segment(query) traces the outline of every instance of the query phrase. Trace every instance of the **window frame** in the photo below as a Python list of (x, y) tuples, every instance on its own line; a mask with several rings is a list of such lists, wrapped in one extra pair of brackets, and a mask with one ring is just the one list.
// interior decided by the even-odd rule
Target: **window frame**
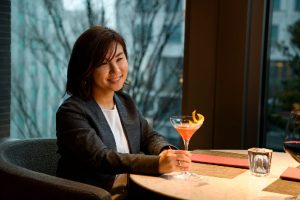
[(11, 17), (10, 13), (11, 7), (10, 0), (4, 0), (0, 2), (0, 17), (1, 21), (0, 42), (0, 64), (1, 62), (0, 85), (1, 90), (0, 99), (0, 138), (8, 137), (10, 133), (10, 97), (11, 99), (10, 93), (11, 83), (10, 58), (11, 54), (10, 52), (11, 30)]

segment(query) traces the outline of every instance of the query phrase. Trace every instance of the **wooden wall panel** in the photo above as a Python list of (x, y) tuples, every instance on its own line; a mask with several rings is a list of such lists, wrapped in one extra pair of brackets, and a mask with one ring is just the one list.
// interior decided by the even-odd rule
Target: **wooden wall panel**
[(263, 35), (264, 1), (258, 0), (187, 0), (186, 32), (184, 70), (183, 101), (183, 110), (184, 114), (189, 114), (195, 109), (204, 114), (206, 118), (203, 126), (192, 138), (190, 144), (191, 149), (207, 148), (220, 149), (242, 149), (254, 146), (258, 146), (259, 142), (260, 113), (261, 93), (261, 70)]

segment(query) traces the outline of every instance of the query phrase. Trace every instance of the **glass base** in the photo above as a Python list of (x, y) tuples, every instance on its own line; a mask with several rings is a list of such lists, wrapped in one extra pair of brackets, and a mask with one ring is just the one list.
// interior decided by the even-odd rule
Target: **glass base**
[(194, 173), (186, 172), (173, 172), (169, 173), (166, 173), (160, 176), (163, 178), (169, 180), (188, 181), (189, 182), (201, 182), (205, 180), (206, 179), (202, 176)]
[(162, 178), (169, 180), (185, 180), (186, 177), (184, 172), (169, 172), (171, 173), (166, 173), (161, 175)]

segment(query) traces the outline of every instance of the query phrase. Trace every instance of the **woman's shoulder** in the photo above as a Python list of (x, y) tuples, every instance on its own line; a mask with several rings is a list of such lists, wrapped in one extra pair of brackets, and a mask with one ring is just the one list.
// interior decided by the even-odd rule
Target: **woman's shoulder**
[(66, 98), (59, 107), (58, 109), (58, 113), (61, 110), (67, 109), (70, 110), (70, 109), (72, 110), (81, 109), (84, 102), (83, 100), (78, 97), (74, 96), (70, 96)]
[(84, 101), (80, 98), (72, 95), (72, 96), (67, 97), (63, 102), (61, 105), (72, 104), (82, 104), (83, 102)]

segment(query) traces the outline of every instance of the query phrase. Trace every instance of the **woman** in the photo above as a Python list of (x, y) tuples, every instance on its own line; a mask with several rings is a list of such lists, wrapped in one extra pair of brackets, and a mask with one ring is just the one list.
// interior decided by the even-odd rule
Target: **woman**
[(56, 115), (58, 152), (61, 156), (58, 167), (57, 174), (62, 177), (99, 186), (110, 190), (115, 180), (116, 174), (129, 173), (157, 175), (174, 171), (188, 170), (191, 162), (189, 153), (181, 150), (167, 150), (172, 146), (164, 140), (165, 139), (152, 129), (144, 118), (139, 112), (131, 97), (121, 91), (126, 79), (128, 71), (127, 53), (125, 41), (119, 34), (108, 28), (97, 26), (86, 30), (77, 40), (74, 45), (68, 66), (66, 92), (71, 96), (64, 101), (58, 110)]

